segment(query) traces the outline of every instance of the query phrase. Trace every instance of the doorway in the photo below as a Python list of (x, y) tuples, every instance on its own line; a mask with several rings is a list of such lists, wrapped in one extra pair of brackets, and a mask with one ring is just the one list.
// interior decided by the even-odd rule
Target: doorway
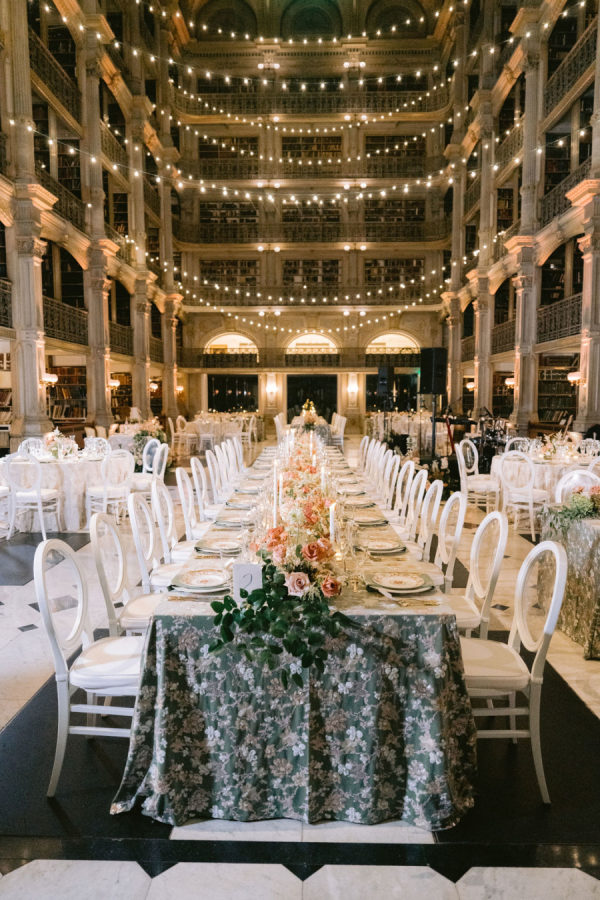
[(337, 375), (287, 375), (287, 382), (288, 422), (301, 413), (302, 407), (306, 400), (311, 400), (314, 404), (318, 415), (322, 416), (329, 422), (333, 413), (337, 407)]

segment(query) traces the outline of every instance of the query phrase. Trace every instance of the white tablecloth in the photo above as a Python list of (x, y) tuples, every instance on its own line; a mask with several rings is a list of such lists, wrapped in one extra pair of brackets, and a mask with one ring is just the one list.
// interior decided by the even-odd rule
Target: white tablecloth
[[(551, 501), (553, 501), (556, 487), (561, 477), (572, 468), (577, 468), (589, 465), (594, 459), (583, 456), (579, 459), (574, 459), (561, 460), (557, 459), (549, 460), (534, 460), (534, 488), (548, 491)], [(526, 480), (526, 463), (515, 461), (510, 464), (517, 467), (516, 479)], [(501, 456), (496, 456), (492, 458), (491, 474), (500, 479), (500, 464)]]

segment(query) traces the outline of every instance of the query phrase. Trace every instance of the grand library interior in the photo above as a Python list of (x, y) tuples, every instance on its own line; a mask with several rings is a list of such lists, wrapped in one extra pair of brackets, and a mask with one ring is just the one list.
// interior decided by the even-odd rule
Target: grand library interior
[(598, 0), (0, 0), (0, 811), (0, 898), (167, 898), (322, 900), (371, 898), (600, 898), (600, 371), (600, 72)]

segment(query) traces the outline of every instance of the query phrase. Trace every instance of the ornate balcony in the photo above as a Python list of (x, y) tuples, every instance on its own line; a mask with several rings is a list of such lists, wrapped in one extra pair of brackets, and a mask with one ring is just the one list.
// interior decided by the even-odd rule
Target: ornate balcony
[(12, 283), (8, 280), (0, 277), (0, 326), (12, 327)]
[(514, 351), (515, 345), (515, 320), (511, 319), (503, 323), (493, 326), (492, 330), (491, 339), (492, 354), (500, 353), (510, 351)]
[(544, 307), (539, 307), (537, 311), (537, 342), (542, 343), (580, 334), (581, 328), (581, 313), (582, 295), (579, 293)]
[(151, 183), (144, 177), (143, 189), (145, 206), (146, 205), (159, 219), (161, 215), (161, 209), (160, 198), (158, 190), (151, 185)]
[(516, 123), (510, 132), (499, 145), (496, 151), (495, 158), (495, 162), (501, 170), (519, 155), (523, 147), (523, 119)]
[(160, 363), (164, 362), (164, 354), (163, 343), (161, 339), (151, 336), (149, 339), (149, 352), (151, 361)]
[(470, 336), (462, 339), (461, 344), (461, 361), (470, 361), (474, 359), (475, 351), (475, 340), (474, 336)]
[(423, 157), (394, 157), (378, 156), (364, 159), (364, 173), (360, 171), (361, 165), (353, 164), (352, 168), (357, 170), (356, 175), (364, 174), (368, 177), (423, 177), (446, 168), (447, 162), (445, 156)]
[(338, 353), (286, 353), (282, 348), (259, 348), (258, 355), (254, 353), (206, 353), (199, 349), (180, 347), (178, 351), (178, 364), (184, 368), (218, 369), (245, 368), (249, 369), (300, 368), (325, 368), (329, 369), (339, 367), (359, 369), (372, 368), (387, 365), (403, 368), (417, 368), (420, 364), (420, 353), (411, 351), (385, 354), (366, 354), (363, 348), (345, 348)]
[(121, 353), (129, 356), (133, 355), (133, 327), (113, 322), (109, 322), (110, 344), (110, 348), (112, 353)]
[[(591, 23), (547, 82), (544, 94), (544, 116), (548, 116), (553, 109), (577, 82), (586, 71), (594, 66), (596, 53), (597, 33), (597, 17)], [(593, 70), (591, 74), (593, 80)]]
[(105, 235), (119, 247), (116, 254), (117, 258), (130, 265), (134, 265), (133, 242), (128, 240), (109, 223), (104, 222)]
[(84, 203), (70, 191), (66, 188), (45, 169), (36, 163), (36, 172), (38, 179), (43, 186), (58, 198), (53, 210), (69, 221), (82, 232), (86, 232), (86, 208)]
[(445, 240), (449, 233), (449, 224), (444, 220), (428, 223), (422, 222), (388, 223), (384, 222), (357, 224), (347, 226), (341, 223), (283, 223), (272, 225), (261, 225), (254, 223), (218, 225), (200, 224), (176, 224), (174, 233), (178, 241), (185, 243), (247, 243), (280, 241), (285, 242), (340, 242), (347, 241), (412, 242)]
[(551, 222), (553, 218), (557, 217), (571, 208), (570, 202), (565, 195), (570, 190), (588, 177), (591, 165), (591, 159), (587, 158), (580, 166), (564, 179), (540, 200), (540, 209), (539, 218), (540, 226), (543, 226)]
[(476, 206), (480, 202), (481, 186), (481, 180), (480, 175), (478, 175), (471, 180), (465, 191), (464, 213), (466, 217)]
[(80, 121), (81, 109), (79, 88), (53, 56), (35, 32), (30, 27), (29, 32), (29, 50), (31, 67), (41, 81), (54, 95), (75, 120)]
[(330, 283), (321, 283), (298, 285), (271, 284), (267, 285), (259, 284), (249, 285), (233, 283), (223, 283), (216, 287), (212, 284), (208, 285), (186, 282), (182, 283), (183, 303), (187, 306), (202, 306), (207, 305), (251, 307), (257, 306), (274, 307), (289, 303), (312, 305), (325, 302), (342, 306), (396, 306), (400, 304), (419, 303), (430, 304), (439, 302), (437, 294), (426, 285), (412, 285), (402, 288), (398, 284), (390, 285), (360, 284), (338, 281)]
[(47, 337), (82, 345), (88, 345), (88, 314), (86, 310), (74, 308), (53, 298), (43, 297), (44, 330)]
[(122, 146), (114, 135), (105, 123), (101, 121), (101, 150), (103, 154), (111, 163), (115, 163), (124, 170), (127, 170), (128, 164), (128, 158), (126, 150)]
[(307, 93), (290, 94), (282, 91), (277, 93), (246, 93), (234, 91), (207, 93), (196, 96), (183, 96), (180, 91), (173, 91), (174, 104), (179, 113), (200, 116), (231, 113), (243, 115), (304, 114), (373, 113), (431, 112), (442, 109), (450, 103), (447, 86), (435, 90), (411, 91), (384, 91), (370, 92), (366, 91)]
[(424, 157), (400, 157), (378, 156), (349, 161), (337, 158), (324, 162), (307, 159), (286, 159), (276, 162), (270, 162), (256, 158), (189, 160), (182, 160), (182, 168), (194, 177), (219, 180), (264, 178), (303, 179), (315, 177), (322, 178), (366, 178), (421, 177), (438, 172), (446, 167), (447, 161), (444, 156)]
[(408, 350), (405, 352), (383, 353), (368, 353), (364, 355), (364, 365), (367, 367), (373, 367), (377, 368), (385, 366), (391, 366), (409, 368), (415, 368), (420, 366), (421, 362), (421, 358), (420, 353)]

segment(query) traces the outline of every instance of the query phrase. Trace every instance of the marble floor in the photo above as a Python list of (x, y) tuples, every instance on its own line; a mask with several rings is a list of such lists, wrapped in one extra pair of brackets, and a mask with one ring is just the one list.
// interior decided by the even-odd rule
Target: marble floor
[[(564, 814), (569, 823), (564, 839), (557, 838), (560, 829), (535, 802), (535, 810), (515, 816), (515, 840), (494, 838), (493, 820), (483, 827), (480, 841), (460, 827), (435, 835), (397, 821), (369, 827), (336, 822), (310, 826), (294, 821), (243, 823), (213, 821), (192, 823), (172, 829), (138, 817), (115, 831), (97, 813), (92, 825), (74, 796), (58, 798), (61, 802), (38, 816), (34, 804), (23, 803), (23, 815), (2, 816), (3, 795), (15, 804), (5, 773), (5, 789), (0, 792), (0, 897), (28, 898), (187, 898), (330, 898), (515, 898), (600, 898), (600, 845), (583, 830), (576, 841), (576, 809)], [(31, 580), (25, 578), (37, 537), (21, 537), (0, 547), (0, 780), (3, 756), (13, 753), (16, 740), (27, 760), (28, 741), (35, 741), (36, 710), (43, 709), (51, 733), (53, 727), (52, 664)], [(600, 661), (584, 661), (580, 647), (556, 632), (547, 658), (566, 694), (570, 688), (590, 712), (600, 719)], [(532, 543), (511, 531), (494, 603), (492, 629), (505, 630), (510, 626), (515, 578), (520, 564)], [(106, 627), (105, 612), (89, 545), (84, 534), (72, 536), (89, 584), (91, 619), (96, 628)], [(459, 552), (459, 561), (468, 568), (471, 541), (481, 513), (470, 508)], [(351, 464), (356, 458), (359, 438), (350, 436), (345, 449)], [(505, 773), (489, 789), (487, 802), (495, 802), (494, 790), (500, 790)], [(490, 766), (504, 766), (503, 758), (491, 756)], [(118, 784), (119, 750), (112, 762)], [(33, 777), (31, 790), (43, 792), (43, 786)], [(83, 767), (84, 756), (74, 757), (72, 765)], [(597, 778), (588, 787), (598, 798)], [(108, 799), (116, 783), (104, 788)], [(31, 709), (29, 720), (17, 714)], [(562, 721), (558, 727), (568, 729), (570, 721)], [(60, 580), (60, 564), (54, 575)]]

